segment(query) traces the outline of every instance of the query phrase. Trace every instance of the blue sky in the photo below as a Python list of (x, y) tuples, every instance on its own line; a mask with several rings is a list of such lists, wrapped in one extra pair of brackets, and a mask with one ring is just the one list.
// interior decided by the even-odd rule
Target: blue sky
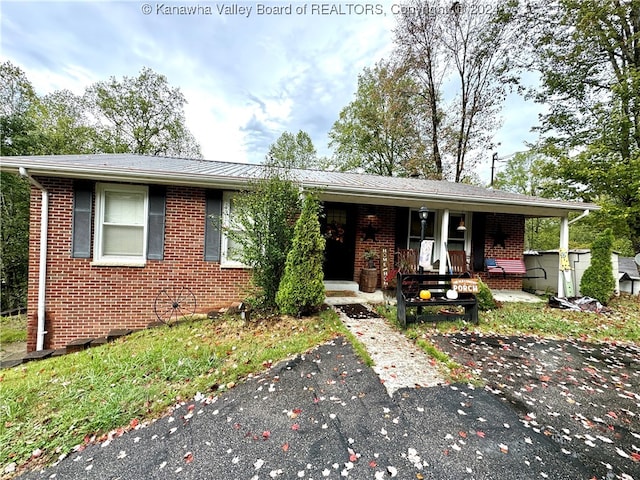
[[(4, 0), (0, 3), (1, 61), (9, 60), (23, 69), (39, 94), (65, 88), (80, 95), (89, 84), (111, 77), (136, 76), (144, 65), (166, 76), (171, 86), (180, 88), (188, 102), (185, 111), (188, 126), (200, 144), (205, 158), (241, 162), (259, 162), (282, 132), (303, 130), (309, 133), (320, 155), (329, 155), (327, 134), (343, 108), (354, 98), (358, 73), (390, 54), (395, 21), (390, 2), (384, 1), (371, 13), (362, 12), (369, 4), (360, 3), (349, 12), (349, 1), (340, 5), (342, 16), (321, 11), (326, 2), (224, 2), (203, 0), (198, 2), (114, 1), (44, 1)], [(526, 148), (523, 142), (535, 139), (529, 128), (536, 124), (539, 107), (512, 94), (503, 112), (504, 125), (495, 137), (501, 157)], [(291, 6), (291, 11), (271, 15), (257, 10), (260, 6)], [(195, 7), (195, 15), (166, 14), (166, 7)], [(480, 172), (482, 178), (488, 180), (489, 152)], [(226, 8), (238, 14), (220, 12)]]

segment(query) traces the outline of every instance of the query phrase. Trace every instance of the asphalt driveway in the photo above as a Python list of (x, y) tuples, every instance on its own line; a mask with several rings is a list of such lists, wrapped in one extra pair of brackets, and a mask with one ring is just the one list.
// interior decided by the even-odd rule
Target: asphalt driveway
[(459, 333), (451, 335), (431, 337), (439, 347), (460, 363), (473, 369), (486, 383), (486, 390), (517, 414), (522, 425), (551, 439), (565, 458), (577, 459), (597, 478), (640, 479), (640, 348), (635, 345), (591, 344), (575, 340), (562, 341), (530, 337), (512, 337), (484, 336), (473, 333)]
[[(368, 479), (502, 479), (527, 478), (576, 479), (605, 478), (607, 472), (627, 479), (638, 474), (638, 463), (606, 449), (607, 458), (618, 456), (623, 461), (608, 470), (584, 461), (572, 443), (564, 444), (543, 428), (555, 418), (553, 412), (572, 421), (570, 409), (561, 410), (566, 397), (579, 401), (577, 396), (565, 397), (560, 386), (553, 390), (534, 386), (535, 394), (547, 392), (548, 397), (522, 397), (524, 406), (530, 401), (536, 404), (528, 419), (523, 416), (528, 408), (518, 407), (496, 392), (497, 384), (488, 389), (459, 385), (399, 389), (391, 397), (373, 370), (361, 363), (348, 342), (340, 338), (305, 355), (277, 365), (267, 372), (252, 378), (216, 398), (201, 396), (177, 407), (172, 414), (149, 424), (139, 425), (120, 436), (74, 453), (47, 470), (22, 475), (23, 479), (176, 479), (308, 479), (343, 478)], [(608, 409), (619, 417), (616, 422), (603, 420), (607, 427), (614, 424), (614, 434), (589, 429), (593, 437), (620, 434), (635, 439), (638, 431), (637, 413), (637, 370), (632, 374), (635, 386), (629, 395), (617, 390)], [(475, 362), (485, 362), (473, 354), (469, 338), (442, 337), (440, 341), (454, 352), (458, 350)], [(555, 364), (543, 367), (552, 372), (562, 368), (563, 362), (557, 351), (548, 349)], [(516, 364), (490, 367), (517, 376)], [(638, 351), (630, 351), (631, 360), (623, 365), (637, 365)], [(579, 423), (569, 429), (576, 445)], [(585, 393), (594, 404), (601, 401), (595, 393)], [(567, 383), (566, 388), (572, 392), (581, 386)], [(534, 370), (536, 383), (545, 372)], [(486, 353), (496, 353), (492, 346)]]

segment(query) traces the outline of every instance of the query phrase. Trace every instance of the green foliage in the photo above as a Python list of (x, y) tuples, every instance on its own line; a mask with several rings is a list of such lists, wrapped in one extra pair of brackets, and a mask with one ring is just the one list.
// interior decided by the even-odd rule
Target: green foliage
[(227, 236), (237, 248), (230, 252), (232, 258), (252, 268), (251, 277), (254, 288), (253, 296), (257, 307), (271, 309), (276, 307), (276, 295), (284, 272), (287, 255), (291, 247), (296, 219), (300, 212), (300, 203), (298, 186), (276, 169), (266, 168), (266, 177), (253, 183), (247, 191), (237, 195), (232, 201), (232, 224), (222, 225)]
[(172, 88), (165, 76), (145, 67), (136, 78), (124, 77), (120, 82), (113, 77), (106, 81), (98, 82), (88, 89), (85, 96), (88, 103), (93, 106), (99, 121), (98, 129), (101, 138), (100, 151), (122, 153), (127, 152), (139, 154), (201, 158), (200, 148), (195, 139), (186, 126), (184, 114), (185, 97), (178, 88)]
[(25, 342), (27, 339), (27, 319), (26, 315), (15, 315), (17, 316), (4, 317), (0, 317), (0, 345), (15, 342)]
[(481, 311), (485, 311), (492, 310), (498, 307), (498, 305), (489, 287), (479, 278), (478, 279), (479, 291), (476, 295), (478, 302), (478, 309)]
[(285, 271), (279, 286), (276, 298), (277, 305), (282, 313), (296, 316), (309, 314), (317, 310), (323, 303), (325, 296), (323, 265), (325, 242), (320, 230), (318, 201), (311, 195), (306, 195), (300, 216), (296, 222), (292, 246), (287, 256)]
[(611, 229), (607, 229), (601, 234), (596, 237), (591, 248), (591, 264), (585, 271), (582, 278), (580, 286), (580, 290), (583, 295), (594, 298), (605, 305), (609, 302), (615, 290), (615, 282), (611, 260), (613, 240), (613, 235)]
[(401, 176), (416, 173), (429, 177), (434, 169), (427, 161), (425, 150), (425, 140), (420, 125), (419, 112), (423, 110), (416, 94), (417, 87), (406, 71), (393, 65), (389, 62), (380, 62), (373, 69), (365, 68), (358, 78), (358, 85), (354, 100), (341, 110), (339, 119), (335, 122), (329, 134), (331, 146), (336, 148), (336, 165), (343, 171), (359, 171), (386, 176)]
[(185, 322), (171, 327), (160, 327), (143, 331), (100, 347), (3, 370), (0, 392), (0, 466), (15, 461), (20, 468), (29, 462), (35, 449), (42, 450), (39, 465), (55, 462), (60, 455), (70, 453), (75, 446), (89, 443), (92, 436), (105, 438), (109, 432), (121, 428), (125, 430), (138, 423), (161, 417), (178, 402), (193, 398), (198, 393), (214, 396), (252, 373), (262, 371), (266, 362), (275, 362), (309, 350), (339, 334), (344, 335), (346, 329), (331, 309), (318, 316), (294, 321), (284, 319), (264, 321), (255, 317), (248, 328), (242, 328), (241, 322), (229, 318), (212, 324), (208, 321)]
[[(136, 79), (125, 78), (120, 83), (113, 78), (106, 82), (100, 82), (89, 88), (82, 98), (62, 89), (39, 98), (23, 71), (8, 61), (0, 64), (0, 154), (7, 155), (75, 154), (105, 152), (126, 152), (157, 155), (182, 155), (192, 157), (200, 157), (199, 147), (185, 125), (183, 108), (186, 101), (178, 89), (170, 87), (165, 77), (145, 68)], [(26, 305), (26, 291), (28, 267), (29, 189), (27, 181), (3, 171), (0, 178), (0, 222), (1, 233), (0, 256), (0, 280), (2, 284), (1, 306), (3, 310)]]
[(41, 140), (41, 154), (68, 154), (91, 153), (97, 151), (100, 140), (97, 130), (92, 126), (89, 118), (88, 107), (84, 98), (75, 95), (67, 90), (59, 90), (40, 98), (38, 104), (37, 127)]
[(24, 72), (9, 61), (0, 64), (0, 154), (5, 155), (27, 155), (40, 153), (40, 136), (36, 124), (36, 114), (38, 102), (38, 98)]
[(285, 131), (270, 147), (267, 157), (266, 164), (273, 167), (310, 169), (318, 166), (318, 161), (317, 152), (309, 135), (305, 132), (301, 130), (295, 135)]
[(627, 236), (636, 251), (640, 250), (640, 122), (640, 45), (637, 40), (640, 34), (639, 25), (640, 7), (637, 1), (623, 2), (601, 2), (574, 0), (561, 0), (544, 15), (539, 15), (534, 8), (527, 17), (528, 43), (533, 45), (533, 67), (541, 72), (542, 85), (534, 94), (536, 100), (548, 106), (548, 112), (542, 118), (542, 146), (546, 154), (555, 160), (554, 168), (549, 169), (549, 176), (557, 181), (557, 193), (564, 198), (579, 199), (596, 202), (603, 207), (603, 214), (617, 237)]
[(0, 296), (0, 309), (4, 311), (26, 306), (28, 275), (29, 212), (30, 187), (27, 181), (21, 177), (3, 171), (0, 176), (0, 279), (2, 292)]

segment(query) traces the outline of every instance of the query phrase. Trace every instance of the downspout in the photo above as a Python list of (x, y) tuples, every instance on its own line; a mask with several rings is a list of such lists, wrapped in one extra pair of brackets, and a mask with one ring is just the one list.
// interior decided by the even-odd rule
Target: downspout
[(584, 212), (577, 217), (568, 222), (568, 225), (570, 225), (587, 216), (590, 212), (587, 208)]
[(47, 255), (48, 217), (49, 192), (38, 182), (30, 175), (24, 167), (19, 168), (20, 175), (28, 179), (31, 184), (40, 190), (42, 195), (40, 224), (41, 222), (40, 237), (39, 281), (38, 286), (37, 317), (37, 329), (36, 350), (40, 351), (44, 349), (45, 326), (46, 279), (47, 265)]
[[(587, 216), (591, 212), (587, 209), (577, 217), (569, 221), (568, 215), (561, 218), (560, 225), (560, 249), (566, 251), (568, 255), (569, 249), (569, 226), (579, 220)], [(563, 274), (559, 269), (558, 274), (558, 281), (557, 286), (558, 296), (562, 297), (566, 296)], [(574, 285), (574, 291), (577, 291), (577, 285), (575, 285), (575, 277), (573, 277)], [(573, 271), (575, 275), (575, 270), (573, 270)]]

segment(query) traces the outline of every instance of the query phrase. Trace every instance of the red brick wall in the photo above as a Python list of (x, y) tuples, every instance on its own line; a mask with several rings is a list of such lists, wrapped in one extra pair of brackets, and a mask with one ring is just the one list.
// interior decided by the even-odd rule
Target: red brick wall
[[(390, 258), (393, 259), (395, 243), (395, 232), (396, 212), (394, 207), (386, 206), (376, 206), (358, 205), (357, 209), (355, 255), (354, 281), (359, 281), (361, 269), (367, 267), (368, 262), (363, 257), (365, 251), (372, 249), (377, 252), (378, 257), (375, 261), (375, 265), (378, 270), (378, 280), (377, 287), (381, 288), (381, 280), (380, 271), (381, 267), (380, 260), (382, 247), (388, 247)], [(371, 239), (365, 239), (365, 233), (370, 223), (376, 231), (375, 236), (375, 242)]]
[[(110, 330), (118, 328), (142, 328), (157, 320), (153, 310), (154, 300), (162, 288), (190, 287), (196, 298), (198, 312), (206, 312), (242, 298), (249, 277), (248, 272), (242, 269), (221, 269), (218, 263), (204, 261), (205, 189), (183, 187), (167, 187), (164, 260), (148, 260), (145, 267), (121, 267), (91, 266), (91, 259), (71, 258), (71, 244), (73, 192), (71, 179), (38, 178), (50, 193), (47, 285), (46, 292), (46, 325), (45, 348), (59, 348), (76, 338), (105, 336)], [(41, 192), (33, 187), (31, 194), (30, 227), (28, 315), (29, 329), (27, 347), (30, 352), (36, 348)]]
[[(486, 214), (485, 254), (485, 258), (507, 258), (522, 259), (524, 248), (524, 216), (513, 214)], [(499, 289), (522, 290), (522, 277), (508, 274), (506, 278), (496, 275), (489, 276), (485, 273), (481, 273), (482, 280), (492, 289)], [(496, 242), (496, 233), (501, 231), (504, 236), (504, 246), (500, 245), (494, 245)]]

